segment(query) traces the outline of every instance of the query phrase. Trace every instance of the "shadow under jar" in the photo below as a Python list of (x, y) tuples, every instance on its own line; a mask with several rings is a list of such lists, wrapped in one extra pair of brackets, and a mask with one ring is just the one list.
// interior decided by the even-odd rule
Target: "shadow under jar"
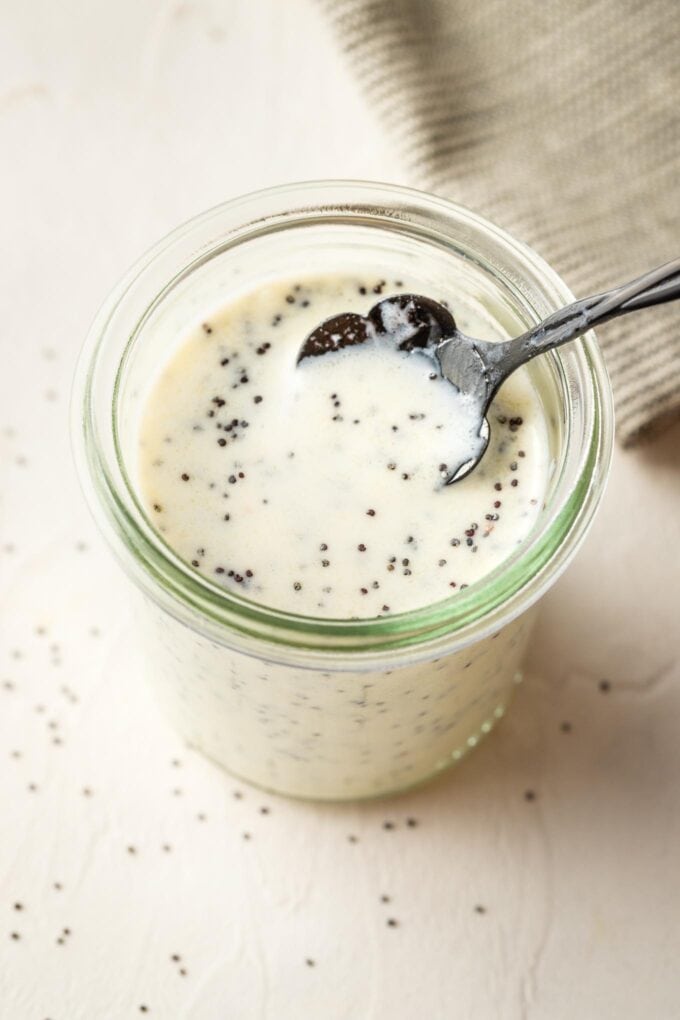
[(470, 211), (430, 195), (391, 186), (354, 182), (319, 182), (276, 188), (224, 204), (182, 226), (148, 253), (114, 290), (93, 324), (79, 363), (72, 406), (76, 456), (89, 504), (119, 559), (145, 598), (139, 621), (146, 648), (146, 668), (164, 708), (182, 735), (229, 771), (267, 789), (298, 797), (325, 799), (363, 798), (396, 792), (428, 779), (462, 758), (502, 718), (517, 682), (539, 600), (574, 555), (601, 498), (611, 455), (613, 419), (609, 383), (593, 335), (533, 362), (528, 370), (547, 424), (550, 467), (543, 504), (529, 533), (495, 569), (463, 591), (414, 611), (365, 619), (340, 620), (298, 615), (262, 605), (198, 573), (166, 544), (147, 513), (139, 490), (138, 461), (141, 422), (152, 382), (192, 328), (239, 295), (296, 275), (346, 272), (416, 280), (422, 294), (451, 295), (453, 310), (465, 308), (499, 338), (515, 335), (573, 298), (551, 269), (529, 249)]

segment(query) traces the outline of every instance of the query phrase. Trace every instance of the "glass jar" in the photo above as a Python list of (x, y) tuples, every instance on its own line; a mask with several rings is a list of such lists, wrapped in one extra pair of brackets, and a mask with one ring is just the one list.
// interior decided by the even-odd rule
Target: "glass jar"
[(549, 424), (552, 468), (545, 504), (531, 533), (499, 567), (468, 589), (417, 611), (377, 619), (329, 620), (301, 616), (258, 605), (196, 573), (165, 544), (145, 514), (134, 483), (140, 412), (154, 370), (200, 315), (206, 317), (238, 291), (298, 271), (333, 271), (349, 261), (355, 270), (383, 274), (416, 267), (426, 293), (436, 293), (437, 281), (455, 281), (456, 295), (490, 323), (498, 336), (512, 336), (573, 299), (565, 285), (534, 252), (475, 214), (438, 197), (397, 187), (357, 182), (321, 182), (275, 188), (221, 205), (179, 228), (144, 257), (118, 285), (96, 317), (79, 362), (73, 404), (76, 456), (89, 504), (118, 557), (145, 598), (140, 621), (147, 648), (147, 670), (170, 717), (186, 739), (235, 774), (268, 789), (299, 797), (341, 799), (381, 795), (417, 784), (461, 759), (502, 717), (517, 682), (539, 599), (560, 575), (580, 543), (602, 494), (611, 454), (613, 415), (609, 383), (593, 335), (533, 361), (530, 367)]

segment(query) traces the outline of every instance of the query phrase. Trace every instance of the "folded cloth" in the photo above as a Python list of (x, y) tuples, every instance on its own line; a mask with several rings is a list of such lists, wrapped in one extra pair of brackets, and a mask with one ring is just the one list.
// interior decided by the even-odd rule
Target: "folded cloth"
[[(580, 297), (614, 286), (680, 254), (680, 4), (672, 0), (488, 0), (316, 0), (326, 11), (375, 111), (400, 145), (414, 184), (448, 196), (497, 222), (544, 256)], [(619, 440), (627, 446), (680, 417), (680, 305), (672, 305), (639, 313), (603, 328), (599, 334), (615, 393)]]

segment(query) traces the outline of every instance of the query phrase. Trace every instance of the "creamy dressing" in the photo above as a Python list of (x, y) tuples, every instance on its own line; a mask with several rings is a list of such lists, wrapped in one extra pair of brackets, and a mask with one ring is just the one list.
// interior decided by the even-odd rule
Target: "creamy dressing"
[[(139, 484), (148, 515), (167, 543), (198, 572), (258, 603), (301, 614), (331, 618), (388, 616), (446, 599), (493, 571), (531, 531), (542, 505), (548, 477), (549, 445), (540, 399), (527, 374), (519, 371), (503, 386), (490, 411), (491, 443), (481, 465), (461, 483), (444, 486), (448, 467), (461, 461), (474, 438), (475, 409), (435, 372), (433, 364), (423, 353), (403, 354), (381, 339), (295, 363), (305, 336), (324, 319), (345, 310), (365, 314), (378, 298), (410, 289), (405, 281), (360, 280), (352, 276), (309, 277), (269, 284), (237, 298), (186, 336), (150, 388), (140, 434)], [(488, 326), (451, 303), (459, 328), (471, 335), (488, 335)]]

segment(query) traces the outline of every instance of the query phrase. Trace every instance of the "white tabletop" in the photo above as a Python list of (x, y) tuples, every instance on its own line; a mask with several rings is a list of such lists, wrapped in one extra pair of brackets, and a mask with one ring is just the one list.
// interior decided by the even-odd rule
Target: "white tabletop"
[(398, 1020), (674, 1018), (680, 1015), (680, 626), (679, 429), (636, 453), (618, 453), (603, 510), (578, 559), (546, 601), (526, 681), (501, 728), (457, 770), (415, 794), (357, 806), (312, 806), (265, 795), (233, 779), (182, 745), (154, 706), (135, 644), (126, 586), (83, 508), (69, 454), (68, 395), (75, 355), (97, 306), (128, 263), (178, 221), (240, 192), (283, 181), (336, 176), (406, 181), (385, 138), (337, 55), (316, 6), (307, 0), (116, 1), (4, 0), (0, 36), (0, 324), (0, 623), (0, 1018), (6, 1020), (122, 1020), (143, 1015), (171, 1020)]

